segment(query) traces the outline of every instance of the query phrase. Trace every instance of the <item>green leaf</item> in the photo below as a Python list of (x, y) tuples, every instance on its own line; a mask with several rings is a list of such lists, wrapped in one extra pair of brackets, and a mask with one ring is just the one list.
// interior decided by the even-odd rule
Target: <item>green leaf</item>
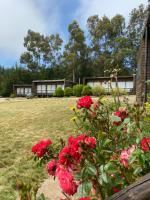
[(92, 183), (90, 182), (85, 182), (81, 184), (78, 188), (77, 192), (80, 198), (81, 197), (86, 197), (90, 195), (92, 187)]
[(125, 118), (124, 121), (125, 124), (128, 124), (130, 122), (130, 118)]
[(136, 159), (136, 156), (131, 156), (129, 159), (129, 165), (133, 163)]
[(86, 172), (90, 175), (94, 175), (93, 176), (97, 175), (97, 171), (95, 167), (96, 166), (91, 166), (93, 165), (89, 166), (86, 168)]
[(141, 171), (142, 173), (142, 168), (141, 167), (138, 167), (134, 170), (133, 174), (136, 175), (138, 175)]
[(104, 183), (108, 183), (108, 180), (107, 175), (104, 171), (101, 175), (101, 177)]
[(103, 145), (104, 147), (108, 144), (112, 142), (113, 141), (107, 138), (104, 143)]
[(122, 121), (121, 120), (121, 118), (117, 116), (113, 115), (112, 114), (111, 119), (112, 123), (113, 121), (118, 122)]

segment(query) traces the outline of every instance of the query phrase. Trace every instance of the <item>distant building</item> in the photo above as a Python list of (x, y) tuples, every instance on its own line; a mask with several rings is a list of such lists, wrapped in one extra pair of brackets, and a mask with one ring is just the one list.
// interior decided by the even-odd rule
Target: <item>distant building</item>
[(71, 81), (63, 79), (61, 80), (34, 80), (31, 85), (13, 85), (13, 91), (16, 96), (20, 97), (24, 97), (28, 95), (28, 94), (32, 94), (38, 96), (52, 96), (56, 89), (56, 88), (61, 87), (64, 91), (64, 88), (73, 86), (75, 83)]
[(38, 96), (52, 96), (56, 89), (56, 88), (61, 87), (64, 91), (64, 88), (72, 86), (76, 83), (73, 82), (68, 80), (63, 79), (61, 80), (35, 80), (32, 82), (33, 88), (33, 93), (37, 95)]
[[(117, 78), (118, 80), (118, 87), (122, 89), (131, 94), (135, 94), (135, 85), (136, 87), (135, 81), (135, 77), (133, 76), (121, 76)], [(109, 92), (111, 90), (110, 87), (109, 80), (110, 82), (110, 77), (85, 77), (84, 80), (84, 84), (86, 84), (92, 87), (94, 87), (98, 85), (100, 85), (105, 88), (105, 90)], [(116, 83), (115, 79), (113, 79), (111, 84), (112, 86), (112, 88), (116, 88)]]
[(26, 85), (23, 84), (19, 85), (13, 85), (13, 91), (15, 95), (16, 96), (20, 97), (24, 97), (27, 96), (27, 95), (32, 93), (32, 85)]

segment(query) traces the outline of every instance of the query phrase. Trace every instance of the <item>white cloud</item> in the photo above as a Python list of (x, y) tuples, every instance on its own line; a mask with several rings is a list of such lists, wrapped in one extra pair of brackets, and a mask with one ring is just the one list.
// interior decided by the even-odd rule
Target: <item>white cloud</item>
[[(46, 4), (44, 4), (44, 0), (38, 0), (34, 1), (30, 0), (0, 0), (0, 53), (0, 57), (5, 56), (7, 59), (15, 57), (14, 61), (15, 60), (20, 56), (20, 54), (23, 50), (23, 38), (26, 36), (28, 29), (33, 29), (31, 30), (37, 31), (41, 33), (55, 32), (58, 28), (56, 21), (58, 20), (58, 16), (56, 10), (54, 9), (50, 12), (48, 18), (46, 18), (46, 13), (44, 13), (44, 9), (46, 8)], [(43, 2), (43, 7), (38, 5), (38, 3), (40, 3)], [(49, 0), (49, 6), (51, 2)], [(37, 4), (34, 3), (36, 2)], [(54, 4), (53, 7), (54, 8)]]
[(76, 17), (79, 21), (81, 25), (85, 27), (86, 22), (88, 17), (94, 15), (98, 14), (101, 18), (104, 15), (109, 16), (107, 17), (112, 17), (116, 14), (121, 14), (127, 18), (128, 17), (131, 10), (136, 7), (142, 3), (146, 5), (147, 5), (148, 0), (80, 0), (79, 3), (78, 9), (75, 14), (75, 19)]

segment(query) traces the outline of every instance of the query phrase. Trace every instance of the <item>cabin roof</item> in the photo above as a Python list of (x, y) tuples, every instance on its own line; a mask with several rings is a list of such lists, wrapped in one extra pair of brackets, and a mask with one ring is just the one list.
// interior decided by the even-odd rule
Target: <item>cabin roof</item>
[(59, 82), (68, 82), (75, 83), (73, 81), (62, 79), (58, 79), (60, 80), (34, 80), (31, 82), (36, 83), (53, 83), (56, 82), (54, 83)]
[(32, 85), (30, 84), (15, 84), (12, 86), (17, 87), (32, 87)]
[[(110, 77), (85, 77), (84, 80), (106, 80), (110, 79)], [(119, 79), (117, 80), (122, 79), (133, 79), (133, 76), (118, 76), (117, 78)]]

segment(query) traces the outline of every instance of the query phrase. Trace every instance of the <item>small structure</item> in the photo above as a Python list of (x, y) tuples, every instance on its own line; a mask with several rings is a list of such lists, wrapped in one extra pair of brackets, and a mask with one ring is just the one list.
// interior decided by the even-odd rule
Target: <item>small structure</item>
[(74, 82), (63, 79), (61, 80), (35, 80), (31, 83), (33, 83), (33, 94), (37, 95), (38, 96), (52, 96), (56, 89), (56, 88), (61, 87), (64, 91), (64, 88), (72, 86), (75, 84)]
[(32, 85), (13, 85), (13, 91), (15, 95), (15, 96), (20, 97), (24, 97), (28, 95), (28, 94), (32, 94)]
[[(131, 94), (135, 94), (135, 85), (136, 87), (135, 80), (135, 76), (121, 76), (117, 78), (118, 80), (118, 87), (122, 89)], [(105, 88), (105, 89), (108, 93), (110, 91), (110, 87), (109, 80), (110, 82), (110, 77), (88, 77), (84, 78), (84, 84), (86, 84), (92, 87), (94, 87), (98, 85), (100, 85)], [(112, 86), (112, 88), (116, 88), (116, 82), (114, 78), (111, 84)]]
[(150, 80), (150, 7), (149, 5), (149, 10), (147, 19), (146, 20), (144, 29), (141, 41), (141, 43), (138, 54), (137, 65), (137, 78), (136, 93), (137, 103), (140, 104), (141, 104), (147, 101), (147, 94), (149, 91), (148, 87), (147, 86), (147, 80)]

